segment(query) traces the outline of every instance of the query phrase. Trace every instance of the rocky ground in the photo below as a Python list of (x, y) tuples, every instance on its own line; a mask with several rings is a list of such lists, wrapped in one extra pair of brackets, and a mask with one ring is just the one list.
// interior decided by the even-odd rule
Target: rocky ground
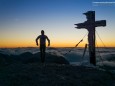
[[(21, 59), (18, 58), (19, 61), (17, 61), (17, 57), (15, 60), (8, 60), (8, 56), (6, 55), (1, 54), (0, 56), (2, 64), (1, 62), (0, 67), (0, 86), (115, 86), (115, 82), (114, 84), (115, 79), (115, 75), (110, 73), (110, 72), (99, 70), (95, 68), (80, 66), (75, 66), (69, 65), (67, 61), (62, 57), (61, 56), (59, 60), (57, 59), (58, 57), (54, 57), (52, 55), (49, 55), (49, 56), (50, 60), (46, 60), (46, 63), (44, 64), (40, 63), (40, 61), (36, 61), (36, 60), (32, 58), (26, 59), (28, 58), (24, 59), (24, 58), (22, 60), (21, 55), (22, 57), (26, 56), (27, 57), (31, 56), (34, 57), (34, 55), (26, 53), (18, 56), (21, 58)], [(3, 62), (6, 62), (4, 65)], [(52, 57), (53, 58), (50, 58), (50, 56)], [(5, 59), (1, 58), (4, 57)], [(12, 58), (14, 57), (12, 56), (11, 56)], [(56, 60), (53, 59), (55, 58)], [(7, 61), (6, 59), (7, 57)], [(61, 61), (63, 62), (60, 62)]]

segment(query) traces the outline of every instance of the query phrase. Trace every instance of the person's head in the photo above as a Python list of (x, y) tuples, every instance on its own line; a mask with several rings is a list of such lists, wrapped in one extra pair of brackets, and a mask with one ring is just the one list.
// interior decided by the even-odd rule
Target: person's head
[(41, 34), (44, 35), (44, 30), (41, 30)]

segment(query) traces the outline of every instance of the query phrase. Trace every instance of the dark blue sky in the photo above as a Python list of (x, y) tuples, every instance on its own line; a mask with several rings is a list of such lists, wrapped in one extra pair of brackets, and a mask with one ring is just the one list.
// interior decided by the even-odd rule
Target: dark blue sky
[[(114, 27), (115, 17), (114, 19), (115, 11), (114, 13), (115, 5), (115, 4), (106, 4), (100, 5), (99, 3), (96, 7), (95, 4), (92, 2), (99, 2), (103, 1), (104, 2), (105, 0), (4, 0), (0, 0), (0, 32), (2, 41), (7, 42), (7, 40), (12, 39), (10, 40), (19, 38), (21, 40), (20, 41), (28, 39), (31, 45), (26, 45), (29, 46), (34, 46), (34, 40), (37, 35), (40, 34), (41, 29), (45, 29), (47, 36), (48, 34), (52, 41), (52, 46), (55, 46), (56, 43), (62, 44), (66, 44), (64, 40), (68, 40), (67, 46), (73, 46), (76, 41), (82, 39), (78, 36), (83, 36), (87, 31), (83, 29), (82, 30), (78, 30), (73, 27), (75, 27), (74, 24), (86, 21), (86, 17), (82, 14), (85, 12), (92, 10), (96, 11), (96, 20), (102, 20), (106, 19), (107, 21), (107, 27), (97, 29), (101, 35), (104, 40), (108, 45), (109, 46), (108, 42), (109, 41), (111, 42), (113, 40), (109, 38), (115, 36), (114, 33), (115, 32)], [(106, 0), (107, 1), (115, 2), (114, 1), (114, 0)], [(108, 38), (108, 41), (107, 41), (106, 42), (106, 38)], [(15, 35), (17, 35), (17, 38), (15, 38)], [(9, 39), (7, 37), (8, 35)], [(114, 40), (113, 44), (115, 42)], [(104, 34), (103, 32), (104, 30)]]

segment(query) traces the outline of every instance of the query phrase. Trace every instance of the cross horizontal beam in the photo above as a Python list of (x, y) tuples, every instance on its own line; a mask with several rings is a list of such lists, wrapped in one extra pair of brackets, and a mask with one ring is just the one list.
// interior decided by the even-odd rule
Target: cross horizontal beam
[(75, 28), (79, 29), (84, 28), (88, 28), (92, 25), (96, 26), (94, 27), (104, 26), (102, 27), (106, 26), (106, 20), (101, 20), (99, 21), (95, 21), (95, 23), (93, 23), (86, 21), (83, 23), (73, 24), (78, 26), (76, 27)]

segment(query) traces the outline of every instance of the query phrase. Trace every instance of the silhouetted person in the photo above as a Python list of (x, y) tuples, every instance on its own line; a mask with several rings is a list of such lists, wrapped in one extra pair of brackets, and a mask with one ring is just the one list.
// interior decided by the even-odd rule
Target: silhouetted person
[(45, 35), (44, 34), (44, 30), (41, 30), (41, 35), (39, 35), (36, 39), (36, 44), (38, 47), (38, 39), (40, 39), (40, 50), (41, 60), (43, 64), (45, 60), (45, 56), (46, 44), (46, 38), (48, 42), (48, 46), (50, 46), (50, 42), (49, 38)]

